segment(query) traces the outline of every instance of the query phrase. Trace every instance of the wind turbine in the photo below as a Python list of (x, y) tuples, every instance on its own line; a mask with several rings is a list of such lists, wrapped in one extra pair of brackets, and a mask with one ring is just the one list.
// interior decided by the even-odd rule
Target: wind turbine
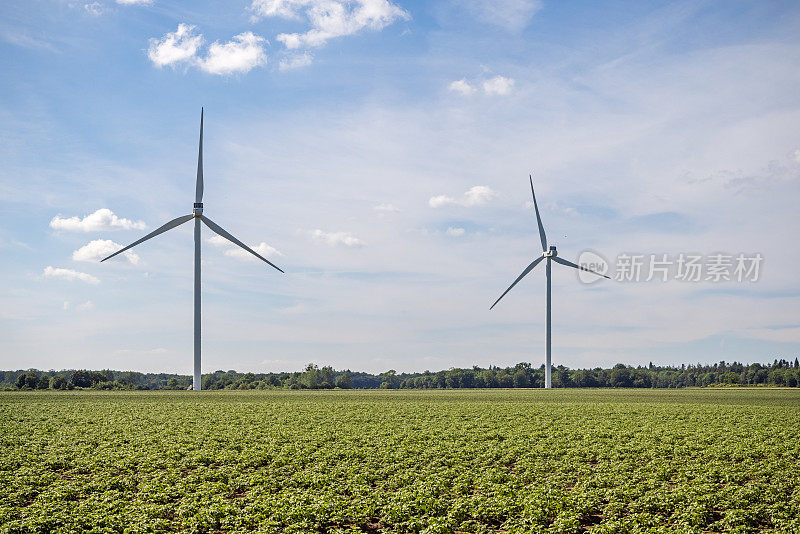
[(609, 277), (578, 265), (562, 258), (558, 257), (556, 246), (551, 244), (548, 249), (547, 241), (536, 201), (532, 180), (532, 176), (529, 176), (533, 200), (541, 243), (543, 249), (542, 256), (537, 258), (525, 268), (521, 274), (495, 302), (490, 308), (490, 311), (515, 285), (538, 265), (543, 259), (547, 259), (545, 272), (546, 280), (546, 356), (545, 379), (545, 388), (551, 388), (551, 261), (580, 270), (586, 271), (608, 279)]
[(195, 200), (192, 214), (179, 217), (168, 222), (154, 231), (100, 261), (105, 261), (137, 245), (184, 223), (194, 218), (194, 361), (193, 390), (201, 390), (201, 263), (201, 221), (214, 232), (242, 248), (268, 264), (283, 273), (281, 269), (243, 243), (203, 214), (203, 111), (201, 107), (201, 119)]

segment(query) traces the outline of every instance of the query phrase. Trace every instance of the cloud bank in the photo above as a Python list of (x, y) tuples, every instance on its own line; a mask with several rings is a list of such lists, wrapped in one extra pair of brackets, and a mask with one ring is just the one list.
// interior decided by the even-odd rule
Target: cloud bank
[(304, 54), (289, 56), (279, 61), (279, 70), (292, 70), (304, 67), (310, 65), (313, 60), (313, 56), (307, 52), (302, 53)]
[(433, 208), (437, 208), (449, 205), (456, 205), (465, 207), (469, 207), (483, 205), (487, 203), (496, 197), (497, 193), (487, 186), (474, 186), (465, 192), (462, 198), (458, 199), (445, 195), (434, 196), (429, 199), (429, 206)]
[(219, 75), (228, 75), (236, 73), (246, 73), (256, 67), (267, 64), (267, 56), (264, 47), (265, 39), (248, 31), (235, 36), (232, 40), (226, 43), (214, 42), (209, 48), (207, 55), (200, 63), (200, 68), (206, 72)]
[[(240, 247), (237, 246), (221, 236), (216, 235), (206, 239), (208, 243), (221, 248), (226, 248), (223, 253), (227, 256), (235, 258), (244, 261), (258, 261), (254, 256)], [(264, 242), (261, 242), (257, 245), (248, 245), (252, 249), (264, 257), (269, 259), (278, 256), (284, 256), (280, 251)]]
[(166, 33), (161, 39), (150, 39), (148, 57), (156, 67), (196, 67), (207, 73), (218, 75), (226, 75), (246, 73), (255, 68), (267, 64), (266, 39), (249, 31), (235, 35), (230, 41), (222, 43), (217, 40), (209, 46), (205, 56), (198, 54), (204, 40), (203, 34), (195, 34), (195, 26), (181, 23), (175, 32)]
[(74, 232), (87, 232), (120, 230), (132, 230), (130, 229), (142, 230), (146, 228), (146, 224), (142, 221), (133, 221), (124, 218), (120, 218), (109, 209), (102, 208), (83, 218), (75, 216), (67, 218), (63, 218), (59, 216), (54, 217), (50, 222), (50, 227), (56, 230), (60, 230)]
[[(73, 252), (72, 257), (73, 261), (92, 262), (98, 262), (104, 258), (123, 248), (123, 246), (111, 240), (96, 239), (92, 241)], [(139, 263), (140, 259), (138, 255), (130, 250), (122, 254), (131, 264), (136, 265)]]
[(325, 232), (319, 229), (308, 231), (308, 234), (314, 241), (325, 244), (329, 246), (344, 246), (350, 248), (359, 248), (365, 246), (365, 242), (355, 236), (349, 232)]
[(184, 63), (190, 63), (195, 61), (197, 52), (203, 41), (203, 35), (194, 35), (195, 26), (181, 23), (175, 32), (167, 33), (160, 39), (150, 39), (150, 45), (148, 51), (148, 56), (152, 63), (158, 67), (173, 66)]
[(482, 85), (485, 93), (488, 95), (506, 95), (510, 93), (515, 83), (513, 79), (502, 76), (497, 76), (488, 80), (484, 81)]
[(492, 78), (484, 80), (481, 82), (474, 81), (470, 82), (465, 78), (451, 82), (448, 87), (450, 91), (458, 93), (464, 96), (468, 96), (473, 94), (478, 91), (479, 86), (485, 95), (490, 96), (499, 96), (511, 94), (515, 81), (513, 78), (506, 77), (499, 75)]
[(311, 29), (303, 33), (281, 33), (275, 38), (284, 44), (287, 49), (310, 48), (323, 46), (330, 39), (356, 34), (366, 29), (378, 31), (398, 20), (408, 20), (411, 16), (400, 7), (386, 0), (356, 0), (352, 1), (336, 0), (253, 0), (250, 9), (254, 14), (252, 18), (255, 22), (263, 18), (276, 17), (293, 20), (306, 20)]
[(61, 279), (69, 281), (76, 281), (76, 280), (92, 284), (99, 284), (100, 280), (89, 274), (70, 269), (62, 268), (56, 268), (49, 266), (44, 269), (43, 274), (45, 278), (50, 278)]

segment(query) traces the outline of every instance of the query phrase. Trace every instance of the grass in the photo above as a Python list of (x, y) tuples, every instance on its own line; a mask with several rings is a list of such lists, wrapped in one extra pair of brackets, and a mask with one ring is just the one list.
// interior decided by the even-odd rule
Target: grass
[(165, 531), (228, 532), (260, 530), (270, 532), (800, 532), (800, 389), (724, 389), (710, 390), (514, 390), (185, 392), (134, 392), (0, 393), (0, 532), (132, 532)]

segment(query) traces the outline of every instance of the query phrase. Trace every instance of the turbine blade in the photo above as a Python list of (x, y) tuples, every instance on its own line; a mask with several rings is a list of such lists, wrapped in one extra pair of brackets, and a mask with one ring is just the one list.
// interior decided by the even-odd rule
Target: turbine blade
[(196, 188), (196, 196), (195, 203), (202, 203), (203, 193), (203, 108), (201, 108), (201, 123), (199, 143)]
[(140, 239), (101, 260), (103, 262), (137, 245), (143, 242), (180, 225), (194, 218), (194, 215), (185, 215), (172, 220)]
[(239, 240), (215, 223), (205, 216), (203, 215), (201, 219), (212, 231), (234, 243), (276, 269), (283, 273), (284, 271), (256, 252)]
[(545, 233), (538, 208), (536, 200), (532, 180), (532, 175), (529, 175), (530, 182), (532, 194), (538, 227), (541, 242), (543, 250), (543, 252), (547, 252), (547, 241)]
[(572, 267), (576, 269), (588, 272), (596, 275), (601, 276), (607, 279), (610, 279), (610, 277), (596, 272), (586, 268), (578, 265), (567, 260), (565, 260), (557, 256), (551, 258), (556, 262), (566, 266)]
[(540, 262), (544, 259), (544, 255), (535, 260), (528, 266), (525, 269), (521, 274), (506, 290), (494, 303), (490, 308), (490, 311), (508, 292)]

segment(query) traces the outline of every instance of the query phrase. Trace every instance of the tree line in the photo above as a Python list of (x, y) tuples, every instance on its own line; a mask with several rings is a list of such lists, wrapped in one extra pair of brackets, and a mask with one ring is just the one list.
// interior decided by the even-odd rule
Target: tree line
[[(275, 373), (245, 373), (219, 370), (202, 376), (202, 388), (210, 390), (226, 389), (426, 389), (493, 388), (539, 388), (544, 386), (545, 365), (535, 368), (523, 361), (512, 367), (491, 367), (453, 368), (436, 372), (401, 373), (391, 370), (377, 374), (347, 370), (338, 371), (329, 366), (307, 365), (303, 371)], [(573, 369), (561, 366), (552, 368), (552, 386), (558, 388), (674, 388), (720, 386), (767, 386), (800, 387), (800, 363), (796, 357), (793, 362), (776, 358), (772, 364), (753, 363), (749, 364), (721, 362), (707, 365), (656, 366), (652, 364), (635, 367), (619, 363), (611, 368)], [(30, 369), (13, 371), (0, 371), (0, 390), (63, 390), (84, 389), (107, 390), (181, 390), (191, 388), (192, 377), (187, 375), (107, 370), (96, 371), (81, 370), (44, 371)]]

